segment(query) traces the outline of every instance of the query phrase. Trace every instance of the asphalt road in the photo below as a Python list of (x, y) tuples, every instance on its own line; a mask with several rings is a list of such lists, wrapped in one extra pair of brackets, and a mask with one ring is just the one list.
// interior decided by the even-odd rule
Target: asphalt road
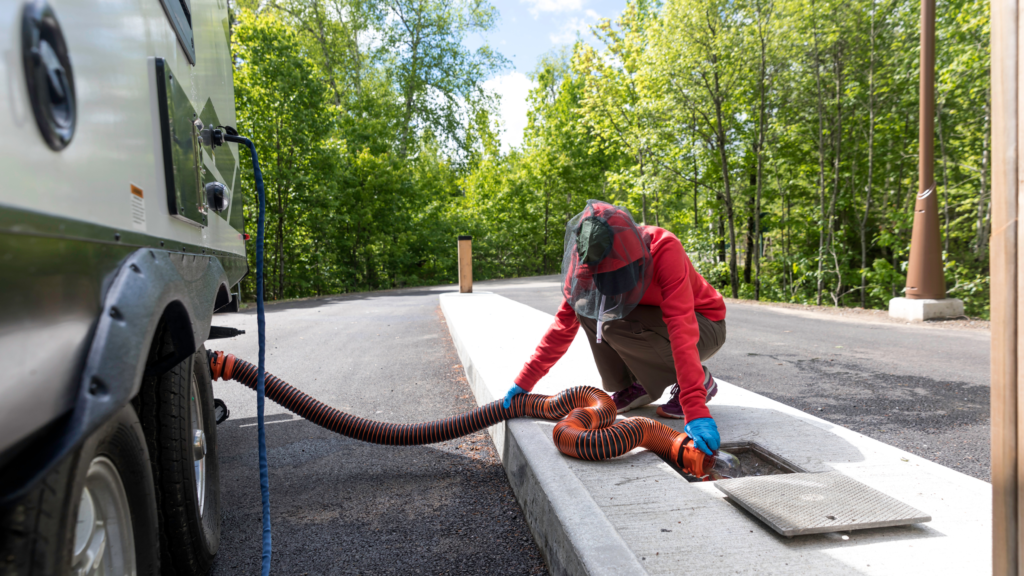
[[(485, 432), (442, 444), (416, 447), (386, 447), (350, 440), (295, 417), (267, 401), (267, 429), (274, 551), (272, 566), (274, 574), (547, 574), (546, 567), (530, 534), (489, 437)], [(455, 415), (476, 406), (438, 307), (438, 294), (448, 287), (358, 294), (267, 306), (267, 369), (333, 407), (364, 417), (391, 422), (420, 422)], [(261, 531), (254, 393), (236, 383), (217, 382), (214, 393), (230, 408), (231, 417), (217, 428), (222, 494), (222, 540), (214, 575), (255, 574), (259, 571)], [(245, 336), (208, 342), (208, 348), (226, 350), (255, 363), (257, 357), (255, 313), (216, 315), (214, 324), (247, 329)]]
[[(714, 375), (731, 383), (815, 415), (985, 481), (990, 480), (989, 337), (985, 332), (861, 321), (771, 307), (730, 303), (727, 308), (727, 340), (720, 352), (706, 363)], [(561, 302), (556, 276), (549, 276), (477, 283), (474, 289), (491, 291), (553, 315)]]

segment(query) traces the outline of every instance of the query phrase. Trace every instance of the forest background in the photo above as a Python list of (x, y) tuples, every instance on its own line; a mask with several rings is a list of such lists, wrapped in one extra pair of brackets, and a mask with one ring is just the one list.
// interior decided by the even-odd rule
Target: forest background
[[(237, 117), (240, 132), (255, 135), (267, 186), (266, 297), (275, 299), (456, 282), (456, 236), (473, 235), (476, 280), (554, 273), (560, 269), (566, 222), (592, 197), (629, 208), (637, 221), (663, 227), (678, 235), (698, 271), (725, 296), (882, 309), (904, 286), (917, 183), (919, 3), (903, 0), (632, 0), (618, 18), (597, 21), (586, 40), (542, 57), (531, 75), (528, 122), (521, 146), (502, 149), (497, 96), (484, 90), (484, 82), (510, 64), (488, 44), (470, 50), (465, 38), (494, 29), (500, 14), (483, 0), (243, 0), (233, 5), (232, 38)], [(938, 3), (935, 166), (948, 294), (964, 300), (969, 315), (988, 318), (990, 196), (989, 6), (982, 0), (945, 0)], [(244, 175), (248, 227), (254, 228), (251, 173)], [(255, 282), (250, 274), (242, 288), (251, 296)]]

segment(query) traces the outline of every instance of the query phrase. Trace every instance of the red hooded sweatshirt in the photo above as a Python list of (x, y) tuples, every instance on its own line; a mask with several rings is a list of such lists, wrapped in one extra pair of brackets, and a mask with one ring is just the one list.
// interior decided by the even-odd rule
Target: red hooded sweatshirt
[[(653, 264), (653, 280), (640, 301), (640, 305), (660, 306), (668, 329), (680, 392), (679, 399), (687, 422), (699, 418), (711, 417), (705, 403), (704, 375), (696, 345), (699, 339), (699, 329), (694, 312), (699, 312), (713, 322), (725, 319), (726, 310), (723, 298), (694, 268), (677, 237), (667, 230), (652, 226), (638, 226), (644, 236), (650, 238), (650, 248)], [(564, 299), (553, 321), (535, 351), (514, 381), (524, 390), (531, 391), (535, 385), (565, 353), (572, 342), (580, 326), (576, 313)]]

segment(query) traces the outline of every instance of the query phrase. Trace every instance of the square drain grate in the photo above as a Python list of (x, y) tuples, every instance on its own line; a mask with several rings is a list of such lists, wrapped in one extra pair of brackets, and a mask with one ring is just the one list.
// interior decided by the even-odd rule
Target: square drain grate
[(931, 516), (836, 471), (823, 473), (804, 473), (740, 478), (717, 481), (714, 485), (737, 503), (781, 534), (788, 537), (799, 535), (905, 525), (931, 521)]

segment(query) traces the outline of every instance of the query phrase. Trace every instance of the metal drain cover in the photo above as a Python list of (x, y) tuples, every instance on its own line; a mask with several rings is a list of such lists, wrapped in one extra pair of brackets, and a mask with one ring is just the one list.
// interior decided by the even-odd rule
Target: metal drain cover
[(803, 473), (730, 479), (714, 482), (718, 488), (737, 503), (781, 534), (788, 537), (799, 535), (905, 525), (931, 521), (931, 516), (836, 471), (823, 473)]

